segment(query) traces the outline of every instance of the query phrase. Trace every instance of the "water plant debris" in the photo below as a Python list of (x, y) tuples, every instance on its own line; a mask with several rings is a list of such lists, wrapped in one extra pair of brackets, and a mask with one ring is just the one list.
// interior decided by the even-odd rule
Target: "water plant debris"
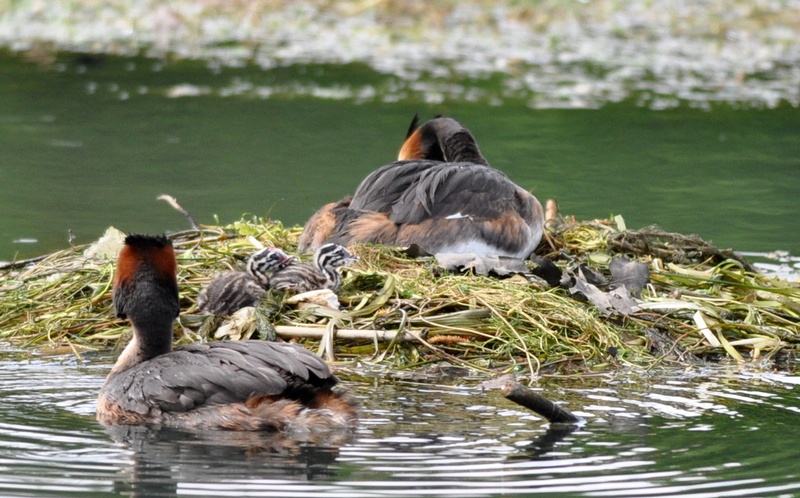
[[(381, 363), (396, 369), (422, 369), (446, 363), (494, 374), (528, 375), (631, 367), (640, 368), (707, 361), (764, 362), (769, 365), (795, 355), (800, 343), (800, 284), (756, 273), (748, 262), (732, 251), (719, 249), (697, 237), (666, 233), (653, 227), (630, 232), (611, 220), (580, 221), (562, 217), (550, 226), (549, 242), (539, 247), (539, 263), (525, 262), (533, 273), (545, 260), (563, 276), (550, 283), (513, 270), (507, 279), (445, 270), (434, 258), (412, 258), (400, 249), (368, 245), (352, 247), (360, 260), (345, 271), (337, 310), (319, 300), (288, 302), (281, 293), (268, 293), (257, 307), (234, 323), (226, 323), (227, 318), (200, 314), (195, 304), (198, 293), (217, 272), (239, 268), (259, 246), (277, 246), (295, 255), (299, 227), (288, 228), (276, 222), (253, 217), (225, 226), (206, 226), (170, 235), (178, 252), (181, 314), (176, 326), (176, 342), (256, 338), (301, 341), (333, 362)], [(119, 347), (129, 340), (130, 328), (111, 311), (111, 282), (114, 270), (114, 245), (120, 233), (112, 228), (96, 245), (70, 247), (21, 266), (12, 264), (0, 270), (0, 340), (31, 347), (68, 349), (78, 354), (87, 349)], [(569, 282), (581, 281), (577, 293), (571, 293)], [(615, 302), (604, 307), (598, 295)]]

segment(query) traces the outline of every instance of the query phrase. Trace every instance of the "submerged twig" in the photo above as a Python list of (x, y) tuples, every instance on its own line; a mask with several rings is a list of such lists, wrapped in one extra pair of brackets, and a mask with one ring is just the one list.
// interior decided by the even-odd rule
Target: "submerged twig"
[(501, 389), (502, 395), (511, 401), (531, 410), (547, 419), (550, 423), (555, 423), (574, 424), (579, 423), (581, 419), (565, 408), (559, 405), (530, 389), (523, 386), (517, 381), (513, 375), (506, 375), (497, 380), (502, 382)]

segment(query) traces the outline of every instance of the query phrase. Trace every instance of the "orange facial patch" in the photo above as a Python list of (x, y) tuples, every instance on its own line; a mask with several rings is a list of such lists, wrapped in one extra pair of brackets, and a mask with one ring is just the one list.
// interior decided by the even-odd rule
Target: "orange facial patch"
[(127, 284), (127, 282), (134, 277), (141, 261), (141, 257), (138, 250), (126, 244), (121, 250), (118, 257), (116, 272), (114, 278), (114, 288)]
[(177, 272), (177, 263), (174, 249), (171, 243), (163, 248), (151, 248), (148, 252), (147, 256), (158, 274), (162, 275), (165, 278), (169, 278), (174, 280)]
[(125, 285), (136, 275), (140, 265), (146, 262), (153, 267), (156, 273), (166, 279), (175, 281), (177, 269), (177, 264), (174, 249), (170, 241), (162, 246), (154, 245), (126, 244), (119, 253), (117, 264), (117, 268), (114, 279), (114, 288)]
[(426, 157), (426, 153), (422, 135), (420, 128), (411, 133), (404, 142), (398, 154), (398, 160), (425, 159)]

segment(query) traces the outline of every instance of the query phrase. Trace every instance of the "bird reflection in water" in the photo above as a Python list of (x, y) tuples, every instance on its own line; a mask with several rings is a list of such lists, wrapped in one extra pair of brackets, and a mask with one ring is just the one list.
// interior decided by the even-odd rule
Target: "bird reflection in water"
[(255, 479), (261, 480), (302, 481), (329, 480), (341, 472), (337, 461), (340, 448), (352, 440), (353, 432), (348, 430), (324, 433), (293, 434), (291, 438), (281, 433), (258, 431), (217, 431), (190, 432), (173, 429), (141, 426), (106, 426), (106, 430), (113, 439), (131, 450), (132, 466), (121, 472), (114, 486), (117, 493), (137, 497), (172, 496), (180, 488), (188, 484), (195, 486), (206, 484), (210, 487), (222, 485), (235, 489), (238, 483)]

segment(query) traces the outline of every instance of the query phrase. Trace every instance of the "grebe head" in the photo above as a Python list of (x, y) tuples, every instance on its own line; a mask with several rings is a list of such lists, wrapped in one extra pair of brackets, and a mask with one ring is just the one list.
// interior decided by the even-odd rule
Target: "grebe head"
[(357, 256), (348, 251), (346, 247), (335, 243), (322, 244), (315, 254), (314, 260), (316, 267), (323, 271), (329, 270), (349, 264), (359, 260)]
[(412, 121), (405, 141), (402, 146), (398, 155), (398, 160), (423, 159), (447, 162), (469, 162), (478, 164), (489, 165), (482, 155), (474, 137), (469, 130), (454, 119), (438, 116), (417, 127), (419, 118), (417, 114)]
[(246, 268), (247, 273), (257, 281), (260, 285), (265, 286), (269, 285), (269, 275), (284, 268), (296, 260), (280, 249), (271, 247), (262, 249), (255, 253), (249, 258)]
[(176, 273), (177, 267), (174, 250), (171, 242), (166, 237), (133, 234), (126, 237), (125, 244), (118, 257), (117, 270), (114, 278), (113, 301), (117, 317), (127, 318), (133, 323), (135, 348), (144, 359), (170, 351), (172, 346), (172, 325), (180, 310)]

